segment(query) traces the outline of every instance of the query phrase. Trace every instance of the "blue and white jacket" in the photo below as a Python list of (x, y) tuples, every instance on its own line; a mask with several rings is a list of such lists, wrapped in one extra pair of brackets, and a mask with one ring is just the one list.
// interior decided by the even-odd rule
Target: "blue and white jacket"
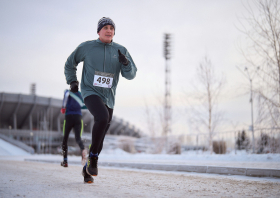
[(64, 95), (62, 106), (62, 108), (66, 108), (66, 109), (65, 115), (73, 114), (77, 114), (82, 115), (81, 110), (82, 109), (87, 109), (85, 105), (82, 97), (80, 92), (78, 92), (74, 93), (68, 90), (65, 90)]

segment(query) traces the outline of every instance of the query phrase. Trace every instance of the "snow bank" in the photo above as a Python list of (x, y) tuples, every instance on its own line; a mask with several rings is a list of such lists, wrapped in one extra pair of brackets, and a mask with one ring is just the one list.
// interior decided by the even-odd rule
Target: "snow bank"
[(30, 154), (22, 149), (15, 146), (1, 139), (0, 140), (0, 156), (9, 156), (14, 155), (12, 156), (19, 155), (30, 155)]

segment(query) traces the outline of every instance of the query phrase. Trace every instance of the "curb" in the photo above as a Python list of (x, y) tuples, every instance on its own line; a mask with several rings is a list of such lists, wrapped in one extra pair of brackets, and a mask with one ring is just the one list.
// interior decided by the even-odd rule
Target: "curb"
[[(177, 165), (159, 164), (155, 164), (133, 163), (128, 163), (108, 162), (98, 162), (99, 166), (109, 167), (128, 168), (138, 169), (151, 170), (175, 171), (182, 172), (187, 172), (206, 173), (211, 174), (234, 175), (238, 175), (256, 177), (275, 177), (280, 178), (280, 170), (278, 169), (271, 169), (251, 168), (247, 168), (229, 167), (209, 166), (205, 166), (183, 165)], [(48, 160), (24, 159), (24, 161), (46, 162), (47, 163), (60, 163), (60, 161), (54, 160)], [(80, 162), (74, 162), (74, 161), (69, 164), (79, 164), (80, 166)]]
[(234, 175), (239, 175), (257, 177), (276, 177), (280, 178), (280, 170), (276, 169), (269, 169), (247, 168), (229, 167), (209, 166), (205, 166), (183, 165), (178, 165), (156, 164), (146, 164), (124, 163), (120, 163), (100, 162), (99, 164), (100, 166), (121, 167), (141, 169), (150, 170), (161, 170), (168, 171), (189, 172), (204, 173), (213, 174)]

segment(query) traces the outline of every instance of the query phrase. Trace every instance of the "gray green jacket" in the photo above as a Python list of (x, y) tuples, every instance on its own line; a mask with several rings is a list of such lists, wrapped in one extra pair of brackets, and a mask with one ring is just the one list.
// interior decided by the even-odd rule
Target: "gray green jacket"
[[(76, 68), (79, 63), (83, 61), (83, 67), (81, 83), (81, 92), (84, 99), (88, 96), (93, 95), (98, 95), (109, 108), (114, 108), (116, 91), (117, 86), (119, 79), (119, 74), (121, 73), (123, 77), (129, 80), (133, 79), (136, 75), (137, 69), (129, 53), (126, 48), (114, 42), (106, 44), (97, 39), (98, 40), (87, 41), (79, 45), (75, 50), (68, 58), (65, 64), (64, 72), (66, 77), (67, 84), (69, 84), (73, 81), (77, 81)], [(107, 88), (93, 86), (94, 76), (96, 71), (109, 73), (114, 74), (112, 88)], [(129, 65), (125, 66), (120, 63), (118, 57), (118, 49), (126, 56), (129, 61)]]

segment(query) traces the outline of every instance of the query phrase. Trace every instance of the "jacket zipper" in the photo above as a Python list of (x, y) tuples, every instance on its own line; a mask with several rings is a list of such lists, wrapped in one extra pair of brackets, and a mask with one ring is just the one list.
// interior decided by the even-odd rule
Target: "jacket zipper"
[(103, 70), (105, 73), (105, 68), (106, 54), (106, 45), (104, 45), (104, 61)]
[[(103, 68), (103, 72), (105, 72), (105, 68), (106, 56), (106, 43), (104, 46), (104, 61)], [(105, 94), (106, 96), (105, 91), (103, 87), (102, 91), (105, 97), (106, 97)]]

